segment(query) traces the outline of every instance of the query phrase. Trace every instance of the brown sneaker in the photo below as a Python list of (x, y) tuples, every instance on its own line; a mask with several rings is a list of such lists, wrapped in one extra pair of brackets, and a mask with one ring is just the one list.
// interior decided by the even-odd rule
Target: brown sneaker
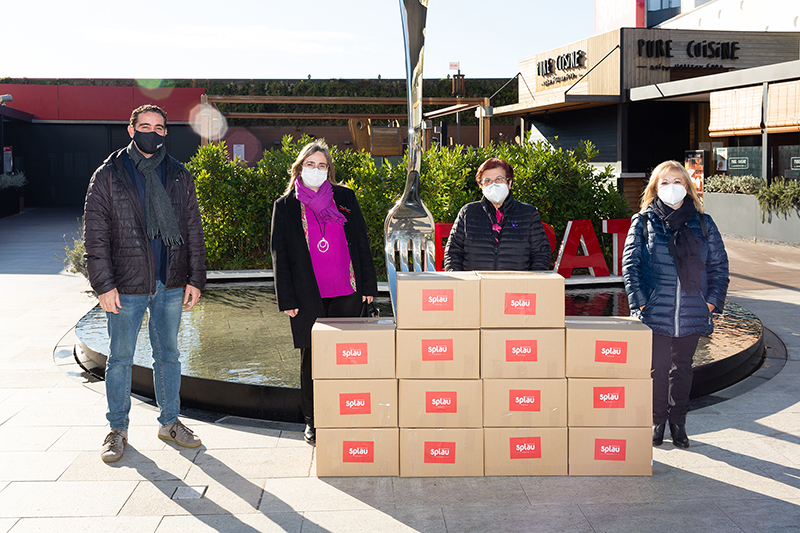
[(107, 463), (115, 462), (122, 458), (124, 452), (124, 448), (127, 442), (128, 431), (126, 430), (112, 429), (105, 439), (101, 451), (101, 459)]
[(161, 426), (158, 432), (158, 437), (163, 440), (172, 441), (184, 447), (193, 448), (199, 447), (202, 444), (200, 438), (198, 437), (179, 420), (175, 420), (177, 421), (168, 426)]

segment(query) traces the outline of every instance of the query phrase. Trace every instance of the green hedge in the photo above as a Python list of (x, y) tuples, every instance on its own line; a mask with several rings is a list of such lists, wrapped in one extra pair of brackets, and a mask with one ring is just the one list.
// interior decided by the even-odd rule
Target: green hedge
[[(507, 160), (515, 169), (514, 193), (518, 199), (538, 206), (543, 219), (554, 227), (559, 243), (569, 220), (590, 219), (610, 261), (611, 240), (601, 232), (601, 220), (605, 218), (623, 218), (631, 215), (625, 199), (609, 181), (610, 168), (598, 173), (589, 162), (598, 152), (587, 141), (574, 151), (543, 143), (493, 144), (485, 148), (459, 147), (428, 151), (423, 154), (421, 188), (422, 197), (437, 222), (453, 222), (458, 211), (465, 203), (478, 200), (481, 194), (475, 180), (475, 173), (480, 164), (490, 156)], [(248, 168), (240, 162), (230, 162), (225, 144), (202, 146), (187, 166), (197, 179), (198, 198), (203, 216), (209, 269), (271, 268), (268, 239), (273, 201), (281, 195), (288, 181), (288, 169), (303, 145), (312, 140), (305, 136), (295, 141), (286, 136), (279, 150), (266, 151), (256, 167)], [(331, 147), (337, 179), (355, 191), (366, 220), (373, 257), (380, 276), (385, 278), (385, 261), (383, 247), (383, 223), (388, 212), (403, 191), (406, 175), (406, 159), (397, 164), (376, 164), (370, 153), (339, 150)]]
[(771, 184), (758, 190), (755, 194), (762, 212), (762, 221), (771, 220), (772, 214), (777, 213), (783, 215), (785, 219), (791, 211), (796, 211), (800, 216), (800, 181), (793, 179), (786, 179), (779, 177), (773, 179)]
[(749, 194), (753, 195), (764, 186), (764, 182), (762, 178), (749, 175), (735, 176), (716, 174), (705, 179), (703, 187), (705, 192), (741, 194)]

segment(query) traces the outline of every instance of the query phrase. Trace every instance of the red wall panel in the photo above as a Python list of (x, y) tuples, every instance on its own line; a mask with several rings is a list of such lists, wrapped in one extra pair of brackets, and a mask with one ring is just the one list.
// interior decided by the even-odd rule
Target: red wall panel
[[(160, 88), (150, 89), (134, 87), (133, 105), (132, 109), (145, 104), (153, 104), (158, 106), (166, 111), (168, 118), (168, 122), (188, 122), (190, 117), (190, 113), (193, 108), (200, 105), (200, 97), (205, 93), (205, 89), (191, 88)], [(127, 114), (130, 116), (130, 109)]]
[(129, 120), (133, 102), (133, 87), (74, 86), (61, 85), (59, 89), (59, 120), (94, 120), (122, 121)]
[(33, 114), (35, 119), (58, 119), (59, 100), (58, 91), (59, 86), (55, 85), (2, 84), (0, 84), (0, 94), (11, 94), (14, 100), (6, 105), (11, 108), (28, 113)]

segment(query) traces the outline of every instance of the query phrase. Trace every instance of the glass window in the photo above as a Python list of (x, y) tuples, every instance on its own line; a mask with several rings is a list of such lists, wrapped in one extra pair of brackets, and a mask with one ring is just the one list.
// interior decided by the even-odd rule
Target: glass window
[(793, 146), (781, 146), (777, 147), (778, 154), (778, 158), (775, 170), (775, 176), (782, 176), (791, 179), (800, 179), (800, 146), (795, 145)]

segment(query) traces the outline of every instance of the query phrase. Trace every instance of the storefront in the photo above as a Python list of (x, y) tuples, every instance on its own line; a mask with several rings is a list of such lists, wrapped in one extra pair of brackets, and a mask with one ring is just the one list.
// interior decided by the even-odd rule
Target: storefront
[(684, 160), (687, 151), (702, 151), (706, 172), (742, 172), (754, 175), (800, 177), (800, 123), (798, 110), (800, 98), (800, 32), (742, 32), (665, 29), (622, 28), (520, 60), (519, 103), (494, 109), (494, 116), (520, 116), (533, 139), (545, 138), (569, 149), (582, 140), (590, 140), (599, 150), (595, 163), (612, 165), (619, 174), (645, 174), (664, 159)]

